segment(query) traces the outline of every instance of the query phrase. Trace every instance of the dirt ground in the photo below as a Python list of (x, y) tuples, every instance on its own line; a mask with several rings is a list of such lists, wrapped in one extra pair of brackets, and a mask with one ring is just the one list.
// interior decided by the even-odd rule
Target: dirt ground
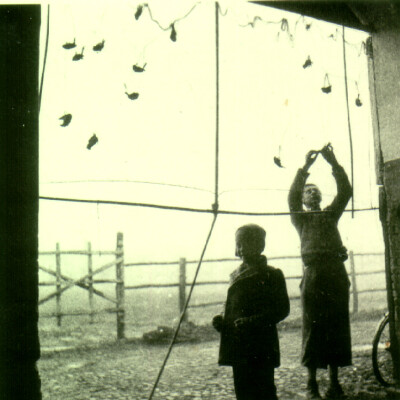
[[(168, 348), (166, 344), (151, 345), (135, 340), (118, 343), (106, 343), (96, 346), (84, 346), (66, 351), (58, 351), (47, 349), (43, 353), (39, 365), (42, 382), (43, 400), (96, 400), (110, 399), (119, 400), (147, 400)], [(152, 399), (167, 400), (177, 399), (184, 400), (223, 400), (235, 399), (233, 385), (231, 368), (217, 366), (218, 338), (214, 336), (205, 341), (176, 344)], [(400, 399), (400, 395), (386, 392), (376, 381), (372, 373), (371, 358), (371, 341), (377, 321), (356, 321), (352, 323), (353, 343), (353, 366), (341, 369), (341, 380), (349, 400), (362, 399), (374, 400), (383, 399)], [(282, 358), (281, 367), (275, 371), (279, 398), (283, 400), (305, 399), (306, 370), (300, 366), (299, 357), (301, 334), (299, 328), (293, 327), (280, 330), (280, 338)], [(321, 394), (325, 391), (327, 383), (327, 371), (319, 371)]]

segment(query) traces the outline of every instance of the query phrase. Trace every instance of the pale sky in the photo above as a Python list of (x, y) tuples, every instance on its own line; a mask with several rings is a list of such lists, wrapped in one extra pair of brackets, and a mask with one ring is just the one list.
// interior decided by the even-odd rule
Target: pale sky
[[(152, 16), (166, 29), (175, 19), (176, 42), (149, 17), (149, 9), (144, 8), (138, 21), (134, 16), (139, 1), (52, 2), (50, 8), (50, 34), (40, 118), (40, 196), (129, 201), (209, 209), (214, 201), (216, 92), (215, 68), (215, 4), (209, 1), (148, 1)], [(242, 2), (220, 1), (224, 15), (219, 15), (220, 95), (220, 148), (219, 171), (220, 210), (288, 212), (287, 200), (288, 188), (309, 149), (318, 149), (331, 141), (339, 161), (350, 175), (350, 156), (345, 93), (341, 27), (293, 14)], [(39, 220), (40, 250), (52, 250), (58, 240), (62, 249), (84, 249), (90, 240), (94, 249), (114, 249), (117, 231), (124, 232), (126, 261), (174, 260), (183, 256), (192, 259), (199, 258), (211, 223), (211, 215), (121, 206), (89, 205), (41, 200)], [(367, 34), (345, 28), (349, 99), (354, 152), (355, 208), (377, 207), (373, 145), (366, 56), (361, 50)], [(235, 229), (242, 224), (255, 221), (267, 230), (267, 255), (299, 254), (299, 239), (288, 217), (219, 217), (205, 258), (233, 256)], [(340, 227), (344, 244), (355, 251), (383, 251), (381, 229), (377, 211), (343, 215)], [(330, 167), (320, 158), (311, 170), (311, 180), (322, 188), (325, 206), (331, 201), (336, 190)], [(69, 112), (73, 116), (69, 127), (61, 127), (59, 117)], [(333, 91), (327, 95), (321, 91), (327, 73)], [(95, 133), (100, 141), (90, 150), (86, 149), (87, 140)], [(47, 2), (43, 8), (42, 39), (46, 30)], [(102, 52), (93, 52), (92, 47), (104, 39), (105, 43)], [(61, 46), (76, 39), (76, 49), (66, 50)], [(280, 155), (284, 168), (277, 168), (272, 157)], [(73, 54), (81, 52), (84, 46), (83, 60), (72, 61)], [(139, 92), (138, 100), (130, 100), (125, 93)], [(131, 67), (145, 65), (145, 72), (135, 73)], [(302, 68), (309, 55), (312, 62), (310, 67)], [(287, 19), (290, 35), (282, 24), (282, 18)], [(359, 93), (362, 107), (354, 105)], [(251, 26), (255, 16), (262, 18)], [(186, 18), (179, 20), (196, 5)]]

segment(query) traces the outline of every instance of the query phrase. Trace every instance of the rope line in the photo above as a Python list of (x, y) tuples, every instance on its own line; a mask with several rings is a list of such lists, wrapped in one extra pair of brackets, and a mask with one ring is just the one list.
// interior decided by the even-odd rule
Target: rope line
[[(111, 205), (130, 206), (154, 208), (167, 210), (191, 212), (204, 213), (215, 213), (215, 209), (206, 209), (164, 205), (147, 203), (126, 202), (122, 201), (104, 200), (83, 199), (79, 199), (56, 197), (39, 196), (40, 200), (58, 201), (82, 203)], [(218, 210), (218, 214), (231, 215), (256, 216), (283, 216), (303, 213), (305, 211), (285, 212), (256, 212), (240, 211), (222, 210)], [(359, 212), (380, 210), (378, 207), (371, 207), (367, 208), (362, 208), (351, 210), (344, 210), (344, 212)], [(320, 211), (306, 211), (309, 213), (314, 213), (316, 214), (330, 212), (322, 210)]]
[(44, 58), (42, 72), (40, 84), (39, 97), (39, 110), (40, 112), (41, 104), (42, 94), (44, 78), (45, 73), (45, 69), (47, 58), (48, 49), (49, 37), (49, 31), (50, 11), (50, 6), (48, 3), (47, 12), (47, 23), (46, 40)]
[(182, 323), (192, 295), (200, 269), (210, 238), (213, 231), (218, 214), (218, 212), (215, 212), (211, 227), (209, 232), (198, 263), (195, 274), (183, 309), (176, 329), (175, 330), (174, 335), (170, 344), (166, 355), (160, 369), (157, 377), (150, 394), (147, 400), (151, 400), (153, 396), (160, 379), (170, 355), (173, 347), (175, 343)]
[(350, 114), (349, 104), (348, 91), (347, 70), (346, 59), (346, 49), (345, 32), (345, 28), (343, 24), (342, 28), (343, 46), (343, 53), (344, 71), (345, 89), (346, 97), (347, 117), (348, 123), (349, 141), (350, 147), (351, 169), (351, 182), (353, 189), (353, 194), (351, 199), (352, 209), (352, 218), (354, 218), (354, 163), (353, 144), (351, 127)]

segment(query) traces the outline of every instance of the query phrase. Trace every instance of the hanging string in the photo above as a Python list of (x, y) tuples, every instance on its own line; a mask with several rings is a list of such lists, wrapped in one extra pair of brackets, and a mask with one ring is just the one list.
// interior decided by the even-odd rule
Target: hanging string
[(345, 90), (346, 96), (347, 116), (348, 124), (349, 140), (350, 146), (351, 168), (351, 182), (353, 189), (353, 194), (351, 199), (352, 205), (352, 218), (354, 218), (354, 166), (353, 145), (351, 128), (350, 113), (349, 107), (348, 88), (347, 76), (346, 53), (345, 29), (343, 24), (342, 28), (343, 46), (343, 56), (344, 68)]
[(138, 7), (146, 7), (148, 10), (149, 16), (152, 21), (157, 24), (160, 29), (164, 31), (171, 29), (177, 22), (182, 20), (189, 16), (192, 12), (200, 3), (201, 2), (196, 2), (193, 6), (185, 15), (181, 17), (176, 19), (166, 27), (163, 27), (158, 20), (157, 20), (153, 17), (151, 9), (149, 5), (147, 4), (141, 5)]
[(49, 39), (49, 31), (50, 11), (50, 6), (48, 3), (47, 12), (47, 22), (46, 39), (44, 57), (41, 79), (40, 83), (39, 98), (39, 102), (38, 106), (40, 112), (41, 104), (42, 94), (44, 78), (45, 73), (45, 69), (47, 58)]
[(220, 15), (222, 16), (226, 16), (228, 12), (228, 6), (226, 9), (224, 13), (221, 8), (221, 7), (218, 2), (216, 2), (219, 12)]

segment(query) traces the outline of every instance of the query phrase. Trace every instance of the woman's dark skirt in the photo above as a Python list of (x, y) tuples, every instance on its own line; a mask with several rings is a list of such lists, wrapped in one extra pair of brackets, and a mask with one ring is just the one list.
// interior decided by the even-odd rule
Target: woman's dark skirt
[(321, 256), (310, 260), (305, 259), (306, 265), (303, 278), (300, 286), (303, 318), (302, 335), (302, 364), (307, 367), (316, 368), (325, 368), (329, 365), (340, 367), (351, 365), (351, 340), (349, 314), (349, 292), (350, 282), (344, 265), (341, 260)]

